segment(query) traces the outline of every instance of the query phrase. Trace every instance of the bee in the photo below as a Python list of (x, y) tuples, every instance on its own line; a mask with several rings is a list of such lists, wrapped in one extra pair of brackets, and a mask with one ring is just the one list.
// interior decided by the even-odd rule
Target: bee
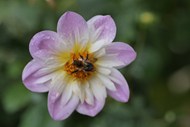
[(94, 71), (94, 66), (88, 59), (89, 55), (88, 57), (88, 53), (85, 60), (84, 58), (81, 54), (80, 57), (82, 59), (76, 60), (75, 61), (74, 59), (73, 64), (77, 69), (71, 73), (77, 73), (75, 72), (82, 71), (87, 72)]

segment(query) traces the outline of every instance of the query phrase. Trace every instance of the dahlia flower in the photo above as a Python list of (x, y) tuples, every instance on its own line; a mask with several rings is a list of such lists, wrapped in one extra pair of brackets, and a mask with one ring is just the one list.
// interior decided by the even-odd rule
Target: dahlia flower
[(30, 90), (34, 92), (48, 92), (48, 110), (51, 116), (55, 120), (63, 120), (70, 116), (74, 110), (82, 114), (90, 116), (95, 116), (101, 111), (104, 106), (107, 95), (120, 102), (127, 102), (129, 98), (129, 88), (125, 79), (117, 69), (121, 68), (131, 63), (136, 58), (136, 54), (132, 47), (125, 43), (121, 42), (111, 42), (114, 40), (116, 33), (116, 26), (111, 16), (105, 16), (99, 15), (92, 18), (86, 22), (82, 16), (74, 12), (65, 12), (60, 18), (57, 25), (57, 32), (45, 30), (34, 35), (29, 44), (29, 49), (32, 59), (26, 66), (23, 71), (22, 78), (24, 85)]

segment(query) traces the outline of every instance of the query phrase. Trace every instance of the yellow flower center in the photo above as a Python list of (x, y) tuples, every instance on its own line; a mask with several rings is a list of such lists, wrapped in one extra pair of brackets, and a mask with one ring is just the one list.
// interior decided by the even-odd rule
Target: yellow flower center
[(92, 54), (90, 54), (86, 51), (82, 52), (72, 53), (70, 55), (70, 60), (66, 62), (65, 66), (64, 64), (64, 69), (68, 74), (77, 79), (81, 80), (85, 80), (91, 76), (96, 69), (95, 65), (93, 64), (98, 60), (92, 56), (94, 55)]

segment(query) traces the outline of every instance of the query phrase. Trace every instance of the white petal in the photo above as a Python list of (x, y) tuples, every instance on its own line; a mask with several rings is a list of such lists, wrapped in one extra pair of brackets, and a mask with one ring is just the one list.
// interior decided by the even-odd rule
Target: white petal
[(94, 53), (94, 57), (97, 58), (104, 56), (106, 53), (105, 48), (103, 48), (95, 52)]
[(72, 85), (72, 89), (74, 93), (78, 95), (78, 92), (80, 92), (79, 86), (80, 84), (79, 85), (77, 81), (73, 81), (71, 82), (67, 85)]
[(77, 42), (83, 45), (85, 43), (89, 40), (89, 36), (88, 27), (86, 22), (84, 18), (78, 14), (74, 12), (65, 12), (67, 13), (63, 13), (65, 14), (61, 16), (58, 22), (57, 28), (57, 32), (65, 41), (66, 42), (70, 43), (71, 44)]
[(97, 41), (91, 45), (90, 49), (89, 49), (91, 53), (96, 51), (103, 47), (105, 45), (104, 41), (100, 40), (98, 41)]
[(56, 49), (54, 50), (54, 54), (56, 54), (64, 51), (65, 52), (69, 52), (67, 51), (71, 50), (71, 45), (70, 45), (66, 42), (64, 40), (60, 40), (62, 41), (57, 45), (56, 44)]
[(81, 103), (84, 103), (85, 99), (85, 85), (83, 84), (82, 83), (80, 87), (81, 93), (80, 97)]
[(90, 38), (89, 36), (90, 42), (92, 42), (93, 43), (97, 41), (99, 36), (100, 36), (102, 28), (99, 28), (97, 29), (92, 26), (92, 27), (89, 28), (89, 34)]
[(41, 84), (49, 81), (50, 79), (51, 81), (52, 75), (48, 74), (50, 75), (41, 76), (43, 77), (37, 79), (34, 83), (37, 84)]
[(45, 67), (37, 71), (34, 75), (36, 77), (42, 76), (46, 74), (49, 74), (55, 71), (57, 69), (53, 68), (51, 68)]
[(62, 95), (63, 100), (62, 98), (61, 102), (64, 106), (67, 102), (68, 102), (72, 95), (72, 85), (68, 84), (65, 86), (65, 88)]
[(61, 103), (62, 99), (64, 99), (64, 97), (59, 95), (56, 91), (49, 91), (48, 98), (48, 109), (50, 114), (53, 119), (58, 121), (59, 120), (63, 120), (69, 117), (71, 114), (77, 107), (79, 103), (79, 98), (73, 94), (70, 100), (64, 105)]
[(116, 55), (108, 55), (104, 56), (98, 59), (99, 60), (95, 63), (101, 66), (108, 67), (115, 67), (116, 65), (116, 67), (122, 64), (124, 64), (116, 58)]
[(96, 99), (102, 101), (100, 100), (106, 99), (104, 98), (108, 95), (106, 95), (106, 91), (105, 86), (102, 85), (101, 81), (97, 78), (93, 77), (90, 81), (90, 86), (94, 95), (96, 98)]
[(133, 61), (134, 61), (137, 55), (133, 48), (129, 45), (125, 43), (121, 42), (115, 42), (113, 43), (112, 43), (106, 46), (106, 53), (109, 54), (117, 54), (117, 58), (119, 62), (120, 60), (123, 64), (117, 67), (117, 68), (121, 68), (129, 64)]
[(110, 91), (115, 91), (116, 89), (116, 88), (113, 82), (107, 77), (101, 74), (97, 74), (98, 78), (103, 82), (103, 85), (105, 85), (107, 89), (112, 90)]
[(66, 85), (66, 82), (64, 81), (65, 73), (63, 72), (59, 72), (61, 73), (54, 73), (52, 76), (52, 81), (50, 87), (49, 85), (50, 89), (52, 89), (59, 92), (60, 93), (62, 93)]
[(73, 89), (72, 87), (74, 94), (75, 92), (75, 96), (76, 94), (80, 99), (81, 103), (85, 102), (84, 101), (85, 96), (84, 98), (85, 94), (85, 90), (84, 86), (85, 88), (84, 84), (80, 84), (80, 82), (75, 81), (74, 80), (72, 84), (68, 84), (71, 85), (72, 85)]
[(85, 100), (89, 105), (93, 105), (94, 103), (94, 98), (93, 93), (90, 87), (89, 88), (89, 84), (90, 83), (86, 82), (85, 87)]
[(114, 82), (118, 84), (123, 84), (121, 83), (123, 82), (118, 79), (112, 76), (109, 76), (109, 80), (110, 79)]
[[(52, 75), (52, 80), (49, 90), (50, 88), (48, 99), (51, 103), (56, 103), (56, 101), (59, 97), (62, 98), (64, 98), (62, 97), (64, 96), (60, 97), (62, 94), (64, 90), (64, 88), (66, 85), (66, 83), (64, 81), (64, 75), (66, 74), (62, 73), (54, 73), (53, 77)], [(48, 104), (50, 104), (49, 101)]]
[(68, 60), (68, 59), (63, 60), (65, 61), (62, 60), (60, 64), (60, 61), (55, 57), (50, 57), (52, 58), (48, 58), (48, 59), (44, 61), (46, 66), (49, 68), (57, 68), (64, 65)]
[(88, 24), (89, 31), (90, 35), (90, 39), (93, 40), (103, 40), (104, 38), (105, 43), (111, 43), (115, 37), (116, 33), (116, 26), (114, 22), (114, 21), (111, 16), (103, 16), (99, 15), (94, 17), (93, 17), (87, 22)]
[(109, 75), (111, 73), (111, 69), (109, 68), (98, 66), (97, 68), (97, 72), (98, 72), (105, 75)]

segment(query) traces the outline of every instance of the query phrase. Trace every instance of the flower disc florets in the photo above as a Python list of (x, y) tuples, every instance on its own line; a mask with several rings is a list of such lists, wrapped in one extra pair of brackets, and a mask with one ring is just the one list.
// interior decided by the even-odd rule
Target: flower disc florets
[(85, 81), (83, 80), (88, 80), (86, 79), (93, 75), (93, 73), (95, 73), (96, 68), (94, 64), (97, 60), (97, 59), (93, 57), (93, 55), (88, 53), (86, 50), (85, 52), (79, 53), (71, 53), (71, 59), (64, 65), (64, 69), (68, 74), (72, 76), (78, 80)]

